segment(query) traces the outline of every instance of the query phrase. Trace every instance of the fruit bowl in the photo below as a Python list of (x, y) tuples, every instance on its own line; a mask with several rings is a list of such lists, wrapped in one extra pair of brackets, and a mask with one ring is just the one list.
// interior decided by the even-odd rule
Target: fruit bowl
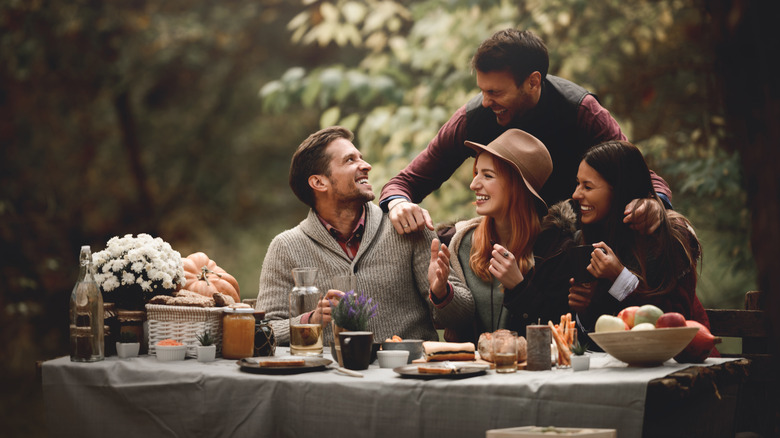
[(607, 353), (631, 366), (658, 366), (678, 354), (687, 346), (697, 333), (698, 327), (675, 327), (673, 328), (658, 328), (651, 330), (635, 330), (589, 333), (590, 338)]

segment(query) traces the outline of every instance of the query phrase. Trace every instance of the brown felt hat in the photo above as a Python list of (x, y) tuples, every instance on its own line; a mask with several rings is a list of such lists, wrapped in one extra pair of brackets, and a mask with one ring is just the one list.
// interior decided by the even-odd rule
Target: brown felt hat
[(466, 140), (464, 144), (478, 152), (486, 151), (510, 164), (521, 176), (526, 186), (539, 202), (539, 207), (546, 211), (547, 205), (541, 197), (539, 192), (551, 174), (553, 167), (552, 161), (548, 150), (540, 140), (524, 131), (517, 129), (509, 129), (486, 146)]

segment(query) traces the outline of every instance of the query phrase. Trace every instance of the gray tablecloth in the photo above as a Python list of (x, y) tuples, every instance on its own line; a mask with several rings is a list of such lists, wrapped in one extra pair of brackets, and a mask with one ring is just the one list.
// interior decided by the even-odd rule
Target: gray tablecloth
[[(203, 364), (193, 359), (177, 362), (162, 362), (147, 356), (123, 360), (113, 357), (97, 363), (72, 363), (67, 356), (45, 362), (42, 369), (44, 398), (48, 425), (53, 436), (96, 437), (100, 436), (157, 437), (379, 437), (485, 437), (485, 430), (528, 425), (609, 428), (616, 429), (620, 438), (641, 437), (647, 382), (688, 366), (671, 361), (660, 367), (632, 368), (606, 354), (592, 354), (590, 371), (576, 373), (569, 369), (501, 374), (490, 371), (485, 375), (461, 380), (418, 380), (401, 378), (390, 369), (380, 369), (375, 363), (363, 372), (364, 378), (348, 377), (334, 370), (293, 375), (260, 375), (241, 372), (235, 361), (223, 360)], [(707, 359), (709, 365), (725, 361), (718, 359)]]

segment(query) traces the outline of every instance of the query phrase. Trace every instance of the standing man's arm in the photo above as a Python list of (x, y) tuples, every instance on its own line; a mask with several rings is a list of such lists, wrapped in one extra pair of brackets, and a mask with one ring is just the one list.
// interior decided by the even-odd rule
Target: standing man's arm
[(415, 232), (424, 227), (433, 230), (433, 223), (428, 212), (416, 204), (432, 192), (440, 187), (471, 154), (470, 149), (464, 145), (465, 137), (466, 114), (464, 106), (457, 111), (439, 131), (436, 136), (420, 154), (404, 169), (383, 187), (380, 198), (380, 205), (382, 209), (389, 212), (389, 217), (396, 231), (400, 234)]

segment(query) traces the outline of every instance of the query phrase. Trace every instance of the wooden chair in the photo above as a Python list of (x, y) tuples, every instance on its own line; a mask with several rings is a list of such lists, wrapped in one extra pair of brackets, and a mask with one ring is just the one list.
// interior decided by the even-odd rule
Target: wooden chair
[(774, 419), (775, 411), (773, 407), (777, 400), (772, 388), (777, 385), (777, 377), (768, 348), (769, 328), (769, 319), (767, 313), (762, 310), (760, 291), (750, 291), (745, 294), (745, 310), (729, 309), (706, 309), (712, 334), (721, 337), (733, 337), (742, 339), (742, 351), (738, 354), (722, 354), (726, 357), (732, 356), (748, 358), (751, 362), (747, 378), (738, 397), (736, 417), (736, 432), (754, 432), (766, 437), (773, 436)]
[(710, 330), (713, 335), (723, 337), (733, 337), (742, 339), (742, 354), (727, 355), (723, 356), (735, 356), (762, 361), (768, 358), (768, 348), (769, 320), (767, 314), (759, 308), (760, 291), (748, 291), (745, 297), (745, 310), (727, 309), (706, 309), (710, 324)]

